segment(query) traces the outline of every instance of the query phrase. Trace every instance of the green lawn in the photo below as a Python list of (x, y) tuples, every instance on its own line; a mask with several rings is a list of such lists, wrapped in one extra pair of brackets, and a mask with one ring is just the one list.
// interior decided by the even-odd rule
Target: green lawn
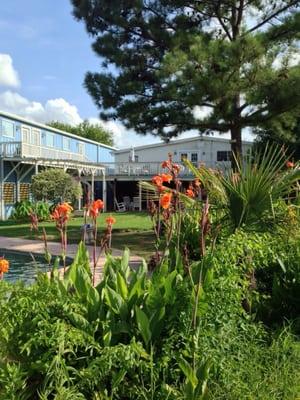
[[(154, 235), (150, 218), (146, 212), (127, 212), (125, 213), (103, 213), (98, 217), (99, 231), (99, 236), (103, 233), (106, 225), (105, 218), (110, 215), (116, 217), (116, 223), (113, 227), (113, 233), (112, 246), (118, 249), (122, 249), (128, 246), (133, 254), (146, 257), (152, 253), (154, 249)], [(0, 236), (24, 238), (27, 239), (40, 239), (42, 235), (31, 232), (29, 228), (29, 223), (20, 223), (11, 220), (0, 222)], [(77, 217), (70, 220), (68, 224), (68, 241), (71, 243), (78, 243), (80, 240), (80, 227), (83, 223), (83, 217)], [(59, 241), (59, 234), (55, 227), (55, 223), (51, 221), (45, 222), (39, 224), (41, 233), (41, 227), (45, 227), (48, 235), (48, 240)]]

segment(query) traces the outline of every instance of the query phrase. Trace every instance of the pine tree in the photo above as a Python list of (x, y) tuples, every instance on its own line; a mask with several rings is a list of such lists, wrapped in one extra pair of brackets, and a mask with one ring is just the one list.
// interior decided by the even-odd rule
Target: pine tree
[(297, 46), (300, 35), (300, 0), (196, 0), (192, 1), (174, 0), (72, 0), (75, 18), (85, 21), (87, 31), (94, 37), (93, 48), (102, 61), (101, 71), (95, 73), (87, 72), (84, 84), (101, 111), (101, 117), (105, 119), (117, 118), (123, 121), (128, 128), (133, 128), (141, 134), (151, 133), (167, 140), (184, 131), (197, 130), (200, 134), (214, 131), (231, 133), (232, 150), (236, 153), (241, 153), (241, 133), (243, 128), (262, 126), (284, 113), (295, 112), (300, 102), (300, 67), (296, 65), (299, 55)]

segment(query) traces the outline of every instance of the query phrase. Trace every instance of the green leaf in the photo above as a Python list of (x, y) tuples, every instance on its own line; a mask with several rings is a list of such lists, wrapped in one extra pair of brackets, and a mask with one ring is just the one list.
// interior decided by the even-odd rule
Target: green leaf
[(118, 291), (122, 296), (124, 300), (127, 299), (128, 294), (128, 290), (126, 282), (122, 275), (118, 272), (117, 273), (117, 285)]
[(187, 380), (192, 386), (194, 390), (197, 386), (198, 384), (198, 379), (193, 369), (187, 361), (181, 357), (178, 361), (178, 364), (180, 368), (186, 377)]
[(135, 307), (136, 320), (137, 322), (138, 328), (141, 334), (146, 345), (150, 342), (151, 338), (150, 324), (147, 315), (144, 313), (145, 312), (138, 307)]

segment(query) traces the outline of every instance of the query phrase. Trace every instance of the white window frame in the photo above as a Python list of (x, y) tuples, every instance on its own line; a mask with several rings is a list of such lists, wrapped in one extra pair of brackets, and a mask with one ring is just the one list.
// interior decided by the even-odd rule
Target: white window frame
[[(31, 128), (30, 139), (30, 143), (35, 146), (40, 146), (41, 140), (41, 131), (39, 129), (35, 128)], [(37, 140), (37, 142), (35, 142), (35, 137)]]
[(77, 146), (78, 154), (83, 155), (85, 154), (85, 144), (81, 142), (77, 142)]
[[(193, 163), (198, 163), (199, 161), (199, 152), (193, 151), (190, 153), (190, 161)], [(197, 160), (194, 161), (192, 158), (193, 155), (196, 155), (197, 156)]]
[[(50, 132), (46, 132), (46, 142), (45, 146), (50, 148), (54, 148), (55, 146), (55, 134)], [(49, 145), (47, 142), (47, 138), (49, 137), (51, 136), (53, 140), (52, 144)]]
[[(63, 150), (68, 151), (72, 150), (71, 149), (71, 138), (64, 136), (63, 135), (62, 144)], [(67, 146), (66, 144), (67, 142)]]
[[(2, 119), (1, 122), (1, 130), (2, 136), (10, 138), (15, 138), (15, 123), (12, 121), (6, 119)], [(8, 135), (3, 133), (3, 122), (6, 123), (8, 123), (12, 125), (13, 129), (13, 133), (12, 135)]]
[[(31, 127), (29, 126), (22, 125), (21, 128), (21, 132), (22, 142), (26, 144), (30, 144), (31, 142)], [(25, 139), (26, 137), (26, 141)]]

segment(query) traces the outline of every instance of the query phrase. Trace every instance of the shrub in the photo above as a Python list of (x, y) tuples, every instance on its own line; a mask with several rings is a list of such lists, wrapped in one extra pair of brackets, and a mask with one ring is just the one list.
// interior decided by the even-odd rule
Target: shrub
[(32, 184), (31, 188), (33, 195), (36, 200), (41, 200), (53, 202), (62, 202), (66, 201), (73, 202), (81, 196), (81, 186), (79, 182), (78, 182), (67, 173), (60, 169), (48, 169), (43, 171), (32, 177)]
[(50, 215), (50, 206), (48, 203), (41, 201), (35, 202), (35, 203), (28, 200), (22, 200), (24, 201), (16, 202), (14, 205), (13, 213), (12, 214), (12, 218), (18, 221), (28, 221), (29, 217), (33, 212), (37, 217), (39, 221), (43, 221), (49, 219)]

